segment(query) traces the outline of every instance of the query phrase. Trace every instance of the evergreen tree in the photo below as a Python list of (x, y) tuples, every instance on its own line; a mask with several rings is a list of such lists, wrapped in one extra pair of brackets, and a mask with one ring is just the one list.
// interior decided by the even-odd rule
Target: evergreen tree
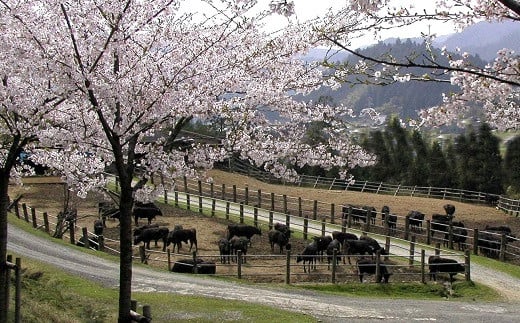
[(454, 155), (453, 146), (449, 142), (446, 148), (446, 153), (444, 153), (442, 147), (438, 141), (434, 141), (431, 148), (431, 152), (429, 160), (430, 172), (428, 178), (428, 185), (434, 187), (438, 187), (442, 188), (449, 187), (453, 187), (454, 183), (454, 174), (453, 170), (454, 168), (450, 166), (450, 160), (445, 156)]
[(427, 186), (430, 173), (430, 153), (428, 147), (425, 142), (420, 132), (416, 130), (414, 130), (411, 135), (411, 144), (413, 148), (413, 160), (408, 175), (407, 184), (410, 185)]
[(385, 141), (391, 162), (390, 166), (393, 176), (389, 178), (392, 182), (401, 183), (405, 183), (408, 177), (408, 173), (412, 164), (412, 149), (409, 143), (409, 135), (406, 129), (401, 126), (400, 121), (397, 117), (392, 117), (388, 124), (385, 133)]
[(477, 137), (476, 160), (478, 167), (475, 169), (476, 173), (477, 190), (483, 192), (498, 194), (503, 193), (501, 168), (502, 160), (499, 148), (500, 142), (499, 138), (492, 133), (491, 128), (488, 123), (482, 123), (479, 128), (479, 132)]
[(503, 169), (504, 179), (508, 188), (508, 193), (516, 194), (520, 193), (520, 136), (516, 136), (516, 137), (510, 140), (507, 144), (506, 152), (504, 160), (504, 165)]

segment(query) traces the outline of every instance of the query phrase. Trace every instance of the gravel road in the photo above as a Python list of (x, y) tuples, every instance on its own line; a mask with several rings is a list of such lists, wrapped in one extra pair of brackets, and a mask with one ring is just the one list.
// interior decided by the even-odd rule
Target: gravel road
[[(407, 321), (476, 322), (515, 322), (520, 316), (520, 308), (517, 302), (520, 298), (520, 280), (507, 275), (498, 273), (480, 266), (472, 265), (472, 280), (485, 283), (500, 290), (511, 302), (492, 303), (446, 301), (398, 300), (356, 298), (327, 295), (301, 290), (295, 291), (282, 288), (249, 285), (212, 279), (208, 277), (174, 274), (169, 272), (135, 266), (133, 272), (133, 290), (147, 292), (163, 292), (238, 300), (265, 305), (307, 314), (322, 322), (354, 322)], [(118, 286), (119, 274), (118, 263), (110, 261), (54, 243), (50, 240), (37, 237), (13, 226), (9, 226), (8, 250), (22, 256), (36, 259), (56, 266), (66, 271), (103, 284), (108, 287)]]

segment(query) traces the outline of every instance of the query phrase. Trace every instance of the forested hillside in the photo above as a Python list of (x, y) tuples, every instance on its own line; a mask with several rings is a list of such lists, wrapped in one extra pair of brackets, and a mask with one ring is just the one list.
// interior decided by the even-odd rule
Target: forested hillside
[[(398, 114), (401, 119), (417, 117), (417, 110), (428, 107), (439, 105), (442, 101), (442, 93), (448, 93), (458, 89), (449, 83), (449, 75), (442, 75), (443, 71), (439, 70), (435, 73), (445, 82), (429, 82), (419, 81), (401, 82), (397, 81), (385, 86), (366, 84), (364, 76), (354, 75), (348, 77), (348, 81), (339, 90), (334, 90), (324, 87), (301, 99), (315, 101), (313, 102), (324, 101), (334, 104), (344, 104), (352, 107), (357, 111), (367, 107), (374, 108), (385, 115)], [(447, 58), (441, 55), (441, 49), (433, 48), (431, 53), (425, 52), (425, 46), (408, 39), (403, 41), (397, 40), (393, 43), (380, 42), (379, 44), (361, 50), (361, 54), (372, 57), (377, 57), (382, 54), (389, 55), (402, 62), (406, 62), (408, 56), (411, 52), (416, 57), (425, 62), (433, 55), (440, 64), (447, 64)], [(424, 73), (420, 68), (400, 69), (401, 75), (407, 73), (420, 75)], [(341, 63), (354, 66), (360, 59), (351, 55)], [(472, 59), (477, 66), (484, 66), (485, 62), (477, 56)]]

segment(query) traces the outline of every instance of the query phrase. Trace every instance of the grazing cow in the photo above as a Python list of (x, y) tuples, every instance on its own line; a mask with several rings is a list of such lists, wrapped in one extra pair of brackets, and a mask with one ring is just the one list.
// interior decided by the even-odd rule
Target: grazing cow
[(365, 235), (364, 235), (359, 238), (360, 241), (367, 241), (373, 251), (373, 253), (375, 253), (379, 251), (381, 255), (386, 255), (388, 254), (384, 248), (380, 246), (379, 242), (373, 238)]
[(289, 227), (285, 224), (283, 224), (278, 222), (274, 224), (274, 230), (276, 230), (284, 233), (287, 237), (288, 238), (290, 238), (290, 236), (293, 231), (289, 229)]
[(247, 238), (249, 242), (250, 247), (251, 245), (251, 240), (252, 236), (256, 234), (261, 236), (262, 234), (260, 229), (254, 226), (242, 224), (230, 224), (227, 229), (228, 231), (228, 235), (227, 237), (229, 241), (233, 236), (242, 236)]
[[(359, 278), (361, 283), (363, 282), (363, 274), (376, 274), (377, 268), (377, 264), (374, 260), (366, 258), (362, 258), (357, 261), (357, 266)], [(390, 274), (384, 262), (379, 262), (379, 276), (376, 277), (376, 282), (379, 283), (383, 280), (384, 283), (388, 283)]]
[(390, 208), (386, 205), (382, 207), (381, 215), (382, 213), (382, 225), (385, 225), (385, 223), (388, 223), (388, 226), (390, 233), (395, 233), (396, 229), (397, 217), (397, 215), (393, 214), (390, 213)]
[(422, 230), (422, 224), (424, 220), (425, 216), (425, 214), (421, 212), (414, 210), (413, 210), (408, 213), (409, 223), (412, 231), (416, 231), (421, 232)]
[(498, 258), (499, 256), (501, 244), (501, 237), (498, 233), (482, 231), (478, 235), (478, 240), (477, 244), (481, 253), (488, 257), (494, 258)]
[(229, 239), (231, 250), (231, 254), (236, 257), (233, 257), (232, 260), (238, 262), (238, 251), (241, 251), (243, 258), (242, 258), (244, 263), (246, 263), (246, 256), (248, 248), (249, 243), (250, 243), (248, 238), (244, 236), (236, 236), (236, 235)]
[(135, 222), (135, 225), (138, 226), (138, 222), (139, 218), (145, 218), (148, 220), (148, 224), (151, 224), (152, 221), (157, 215), (162, 216), (162, 212), (159, 207), (152, 203), (140, 203), (136, 202), (136, 204), (133, 209), (133, 214)]
[[(468, 234), (468, 233), (463, 223), (459, 221), (456, 221), (452, 222), (452, 239), (454, 244), (457, 244), (458, 248), (458, 250), (465, 250), (464, 246), (466, 242)], [(447, 245), (449, 241), (449, 229), (448, 229), (444, 237), (444, 246), (448, 246)]]
[(485, 230), (486, 231), (495, 232), (501, 234), (505, 234), (509, 237), (515, 237), (512, 233), (512, 231), (510, 227), (506, 225), (492, 226), (486, 225)]
[(103, 221), (98, 219), (99, 220), (95, 220), (94, 225), (94, 234), (98, 236), (103, 235), (104, 227)]
[(492, 205), (497, 205), (500, 199), (500, 197), (499, 195), (491, 194), (486, 194), (484, 198), (487, 204)]
[(150, 249), (150, 241), (155, 241), (156, 245), (158, 240), (163, 240), (163, 251), (167, 250), (166, 249), (168, 236), (169, 236), (169, 229), (165, 227), (158, 227), (152, 228), (145, 229), (138, 235), (134, 236), (134, 246), (142, 242), (144, 243), (147, 249)]
[(328, 246), (333, 239), (332, 236), (327, 236), (329, 235), (325, 236), (313, 237), (312, 239), (316, 242), (318, 250), (318, 255), (321, 256), (320, 261), (322, 260), (323, 256), (326, 251)]
[(455, 206), (451, 204), (445, 204), (443, 207), (445, 211), (447, 216), (453, 217), (455, 212)]
[(174, 263), (172, 268), (172, 272), (182, 273), (201, 274), (216, 274), (216, 264), (213, 262), (208, 262), (198, 258), (196, 260), (192, 259), (182, 259), (175, 262)]
[(430, 281), (432, 278), (435, 282), (437, 273), (448, 273), (450, 278), (450, 282), (452, 282), (454, 277), (457, 273), (461, 273), (465, 272), (465, 267), (461, 264), (456, 261), (457, 260), (447, 258), (443, 258), (439, 256), (431, 256), (428, 258)]
[(173, 245), (173, 252), (175, 252), (175, 247), (177, 247), (177, 253), (182, 246), (182, 242), (191, 244), (189, 250), (190, 252), (195, 244), (195, 250), (198, 250), (197, 241), (196, 229), (192, 228), (190, 229), (175, 229), (168, 234), (166, 246), (168, 246), (171, 242)]
[(431, 225), (431, 236), (434, 237), (435, 233), (435, 232), (439, 232), (443, 233), (448, 231), (450, 222), (452, 221), (453, 217), (452, 215), (433, 214), (432, 216)]
[(337, 240), (343, 245), (345, 240), (358, 240), (358, 236), (352, 233), (343, 232), (339, 231), (333, 231), (332, 234), (332, 238)]
[(220, 255), (220, 259), (222, 264), (230, 263), (231, 253), (231, 245), (229, 241), (225, 238), (221, 238), (218, 242), (219, 249)]
[(347, 257), (349, 264), (351, 264), (350, 257), (350, 255), (363, 255), (367, 254), (372, 255), (374, 254), (374, 250), (369, 241), (365, 240), (346, 240), (344, 244), (344, 253)]
[[(336, 265), (337, 263), (338, 265), (341, 260), (341, 244), (339, 240), (335, 239), (329, 243), (329, 244), (326, 250), (327, 257), (328, 269), (330, 269), (330, 263), (333, 261), (334, 251), (336, 251)], [(345, 263), (345, 259), (343, 257), (343, 263)]]
[(289, 243), (289, 238), (284, 232), (276, 230), (272, 230), (268, 232), (269, 242), (270, 243), (272, 252), (274, 253), (274, 248), (275, 244), (279, 246), (279, 253), (281, 254), (283, 251), (283, 247), (287, 246)]
[(308, 267), (308, 272), (310, 273), (311, 269), (316, 269), (316, 264), (318, 252), (318, 247), (316, 241), (313, 241), (305, 247), (301, 254), (297, 255), (297, 260), (296, 258), (297, 263), (299, 263), (303, 261), (303, 264), (304, 272), (307, 272), (307, 269), (306, 264)]

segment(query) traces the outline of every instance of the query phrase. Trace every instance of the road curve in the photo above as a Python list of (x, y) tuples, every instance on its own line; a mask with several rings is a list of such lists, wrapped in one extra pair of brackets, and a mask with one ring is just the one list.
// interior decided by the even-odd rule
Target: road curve
[[(279, 287), (256, 286), (218, 280), (206, 277), (178, 274), (134, 265), (133, 274), (133, 290), (147, 292), (163, 292), (210, 297), (251, 302), (307, 314), (323, 322), (359, 322), (404, 321), (477, 322), (515, 322), (520, 316), (520, 307), (513, 303), (492, 304), (475, 302), (467, 303), (448, 301), (399, 300), (356, 298), (328, 295), (302, 290), (296, 291)], [(51, 264), (65, 271), (100, 283), (108, 287), (117, 287), (119, 278), (118, 263), (101, 258), (55, 243), (48, 239), (38, 237), (9, 224), (8, 233), (8, 250), (23, 257), (27, 257)]]

